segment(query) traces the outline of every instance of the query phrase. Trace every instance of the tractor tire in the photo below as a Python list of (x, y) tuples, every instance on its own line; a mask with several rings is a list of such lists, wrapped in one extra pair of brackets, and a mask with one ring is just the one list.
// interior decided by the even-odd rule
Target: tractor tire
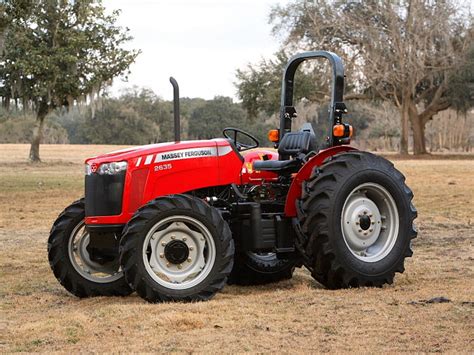
[(295, 262), (292, 260), (278, 259), (275, 253), (260, 254), (249, 252), (242, 252), (235, 256), (234, 267), (229, 277), (228, 284), (245, 285), (259, 285), (282, 281), (282, 280), (291, 279), (295, 268)]
[(318, 282), (331, 289), (368, 286), (380, 287), (385, 284), (392, 284), (396, 272), (403, 273), (405, 257), (412, 257), (411, 242), (417, 235), (413, 222), (417, 216), (417, 212), (412, 203), (413, 193), (405, 184), (405, 177), (387, 160), (369, 153), (356, 151), (336, 155), (330, 158), (320, 167), (315, 168), (309, 180), (302, 185), (302, 197), (297, 203), (298, 217), (301, 229), (308, 239), (306, 251), (312, 261), (312, 275)]
[(224, 220), (218, 210), (212, 207), (200, 199), (185, 195), (168, 195), (151, 201), (139, 209), (125, 227), (120, 244), (120, 261), (129, 285), (143, 298), (149, 302), (178, 301), (201, 301), (208, 300), (224, 287), (233, 266), (234, 244), (229, 226)]
[(116, 272), (113, 266), (105, 266), (94, 262), (88, 258), (87, 246), (88, 244), (88, 234), (84, 230), (84, 220), (85, 216), (84, 199), (80, 199), (69, 206), (59, 215), (52, 227), (48, 241), (48, 255), (49, 263), (54, 274), (62, 286), (71, 293), (78, 297), (107, 296), (125, 296), (131, 294), (133, 291), (126, 282), (123, 274), (118, 268), (118, 263), (116, 263)]

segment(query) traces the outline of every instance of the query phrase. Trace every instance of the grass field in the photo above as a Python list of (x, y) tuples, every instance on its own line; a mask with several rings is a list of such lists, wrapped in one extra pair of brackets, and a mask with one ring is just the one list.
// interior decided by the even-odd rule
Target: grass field
[[(83, 194), (83, 161), (85, 157), (99, 154), (118, 148), (109, 146), (76, 146), (60, 145), (42, 146), (41, 151), (44, 163), (32, 165), (25, 162), (28, 150), (27, 145), (0, 145), (0, 352), (90, 352), (144, 352), (149, 351), (172, 352), (287, 352), (357, 351), (362, 352), (410, 351), (425, 352), (444, 351), (474, 353), (474, 207), (474, 156), (466, 156), (462, 159), (395, 160), (395, 164), (407, 177), (408, 184), (414, 191), (419, 217), (417, 221), (419, 236), (414, 243), (414, 257), (408, 260), (405, 273), (397, 276), (393, 285), (377, 289), (326, 290), (313, 280), (305, 270), (298, 270), (293, 279), (273, 285), (254, 287), (228, 286), (210, 302), (189, 304), (148, 304), (138, 297), (77, 299), (65, 291), (54, 278), (47, 261), (46, 243), (50, 226), (63, 208)], [(442, 296), (451, 301), (446, 303), (427, 303), (423, 301)]]

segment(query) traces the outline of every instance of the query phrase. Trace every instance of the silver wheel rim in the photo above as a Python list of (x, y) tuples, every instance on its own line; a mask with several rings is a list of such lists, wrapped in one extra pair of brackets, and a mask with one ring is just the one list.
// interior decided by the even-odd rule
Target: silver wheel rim
[(341, 227), (344, 240), (348, 248), (355, 257), (365, 262), (376, 262), (381, 260), (387, 256), (393, 248), (397, 239), (399, 230), (399, 217), (396, 202), (388, 191), (380, 185), (375, 183), (364, 183), (355, 188), (349, 195), (346, 200), (343, 207), (341, 217)]
[[(201, 283), (209, 275), (215, 262), (216, 256), (216, 249), (214, 240), (211, 233), (206, 226), (198, 220), (188, 216), (182, 215), (177, 215), (166, 218), (160, 221), (153, 226), (147, 234), (143, 246), (143, 259), (145, 267), (150, 276), (159, 284), (167, 288), (177, 290), (189, 289)], [(177, 242), (184, 243), (188, 249), (188, 255), (183, 262), (177, 263), (168, 260), (165, 251), (166, 246), (172, 242)]]
[(121, 278), (123, 274), (120, 270), (118, 266), (111, 263), (109, 263), (102, 265), (91, 260), (87, 248), (89, 244), (89, 234), (85, 229), (85, 224), (82, 220), (73, 230), (69, 239), (68, 248), (68, 252), (70, 260), (74, 268), (81, 276), (90, 281), (98, 283), (109, 283), (117, 280)]

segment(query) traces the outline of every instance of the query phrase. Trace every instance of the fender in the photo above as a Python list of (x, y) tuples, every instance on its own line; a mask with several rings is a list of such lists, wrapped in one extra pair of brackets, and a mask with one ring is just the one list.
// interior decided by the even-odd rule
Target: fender
[(301, 168), (294, 178), (291, 184), (286, 198), (285, 209), (285, 215), (288, 217), (296, 217), (297, 212), (296, 209), (296, 201), (301, 195), (302, 187), (302, 183), (307, 180), (310, 176), (315, 167), (322, 165), (326, 159), (334, 155), (344, 152), (351, 151), (356, 149), (350, 146), (343, 145), (341, 146), (335, 146), (321, 151), (315, 156), (308, 160), (305, 165)]

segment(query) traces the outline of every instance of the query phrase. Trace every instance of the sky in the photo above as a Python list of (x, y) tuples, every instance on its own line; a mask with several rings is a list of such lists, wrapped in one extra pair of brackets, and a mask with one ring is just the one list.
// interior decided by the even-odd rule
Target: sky
[(130, 67), (131, 73), (128, 77), (128, 83), (115, 79), (111, 89), (113, 95), (118, 95), (122, 89), (136, 85), (152, 89), (159, 96), (168, 100), (172, 99), (172, 88), (169, 82), (169, 77), (174, 76), (180, 84), (180, 97), (200, 97), (211, 100), (216, 94), (237, 98), (234, 83), (236, 70), (261, 59), (271, 57), (279, 48), (279, 41), (271, 35), (271, 26), (268, 22), (268, 17), (271, 7), (276, 4), (286, 4), (287, 0), (137, 0), (103, 0), (107, 10), (122, 9), (119, 24), (130, 28), (130, 33), (134, 38), (128, 46), (142, 51), (134, 64)]

